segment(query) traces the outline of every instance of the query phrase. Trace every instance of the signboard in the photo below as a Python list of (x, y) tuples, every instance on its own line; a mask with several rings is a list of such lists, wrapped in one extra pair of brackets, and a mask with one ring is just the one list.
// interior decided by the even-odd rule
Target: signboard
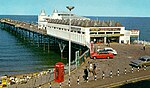
[(120, 31), (122, 29), (120, 28), (90, 28), (90, 31)]
[(94, 34), (92, 35), (91, 33), (90, 37), (115, 37), (120, 36), (124, 36), (124, 34)]
[(137, 35), (138, 37), (139, 33), (139, 30), (130, 30), (131, 35)]

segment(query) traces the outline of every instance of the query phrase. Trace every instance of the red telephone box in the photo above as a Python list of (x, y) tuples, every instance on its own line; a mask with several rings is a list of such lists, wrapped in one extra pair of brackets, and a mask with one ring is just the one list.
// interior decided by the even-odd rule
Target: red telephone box
[(55, 64), (54, 73), (55, 82), (63, 82), (64, 80), (64, 64), (61, 62), (59, 62)]

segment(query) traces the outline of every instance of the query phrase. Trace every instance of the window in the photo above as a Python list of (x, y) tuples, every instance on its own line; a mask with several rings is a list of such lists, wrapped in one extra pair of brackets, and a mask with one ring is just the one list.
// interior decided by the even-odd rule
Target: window
[(138, 60), (145, 61), (147, 60), (143, 58), (141, 58)]
[(114, 34), (120, 34), (120, 32), (114, 32)]
[(114, 50), (108, 49), (105, 50), (108, 51), (112, 51)]
[(146, 61), (150, 61), (150, 59), (149, 59)]
[(106, 34), (112, 34), (112, 32), (106, 32)]
[(66, 31), (68, 29), (63, 29)]
[(78, 33), (81, 33), (79, 30)]
[(98, 34), (105, 34), (105, 32), (98, 32)]
[(97, 32), (90, 32), (90, 34), (97, 34)]

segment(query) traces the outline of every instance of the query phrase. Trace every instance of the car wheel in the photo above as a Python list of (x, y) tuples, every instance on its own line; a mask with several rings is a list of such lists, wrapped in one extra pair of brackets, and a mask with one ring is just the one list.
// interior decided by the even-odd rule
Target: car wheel
[(96, 59), (96, 57), (93, 58)]
[(108, 59), (110, 59), (109, 55), (107, 58)]

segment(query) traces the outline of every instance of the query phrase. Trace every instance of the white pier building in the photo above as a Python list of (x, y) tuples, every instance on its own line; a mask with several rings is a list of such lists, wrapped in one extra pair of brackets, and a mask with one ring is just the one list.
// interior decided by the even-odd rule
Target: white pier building
[[(88, 18), (79, 16), (76, 15), (71, 13), (71, 28), (70, 32), (71, 36), (71, 41), (78, 44), (83, 45), (84, 45), (90, 48), (90, 44), (92, 41), (96, 43), (101, 43), (114, 42), (121, 43), (130, 44), (130, 38), (133, 36), (138, 38), (139, 40), (139, 30), (125, 30), (125, 26), (124, 28), (119, 22), (110, 21), (106, 22), (97, 20), (92, 20)], [(48, 16), (48, 14), (47, 16), (44, 10), (42, 10), (38, 17), (38, 28), (39, 28), (47, 30), (47, 34), (64, 40), (69, 40), (69, 13), (65, 12), (59, 12), (56, 10), (53, 11), (52, 15)]]

